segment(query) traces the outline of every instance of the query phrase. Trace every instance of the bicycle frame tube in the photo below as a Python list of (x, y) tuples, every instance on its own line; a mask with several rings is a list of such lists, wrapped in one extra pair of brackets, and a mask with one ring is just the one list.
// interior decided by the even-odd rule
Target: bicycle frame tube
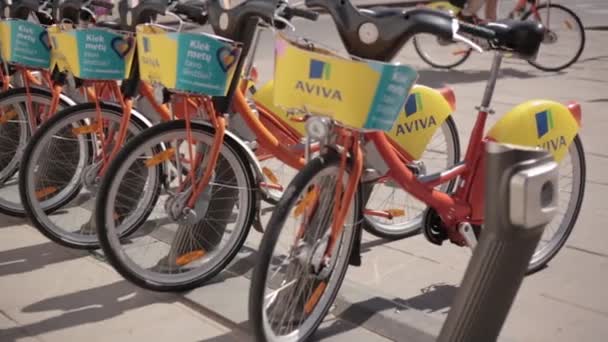
[(239, 112), (246, 124), (255, 134), (261, 146), (268, 150), (272, 154), (291, 167), (296, 169), (300, 169), (304, 166), (305, 161), (302, 155), (296, 154), (279, 142), (279, 141), (260, 121), (252, 111), (240, 87), (237, 87), (234, 93), (233, 100), (233, 106), (236, 111)]
[[(221, 148), (222, 147), (226, 130), (226, 124), (225, 119), (222, 115), (217, 115), (213, 107), (205, 100), (205, 106), (209, 117), (215, 129), (212, 147), (207, 157), (209, 158), (205, 171), (201, 179), (197, 184), (187, 203), (188, 208), (194, 208), (197, 199), (204, 189), (209, 183), (218, 160)], [(190, 160), (195, 160), (191, 151), (190, 156)], [(189, 146), (191, 149), (191, 145), (189, 142)], [(194, 165), (191, 165), (191, 170), (192, 168)], [(185, 121), (188, 122), (189, 118)]]
[[(465, 156), (464, 163), (459, 164), (437, 175), (432, 175), (418, 179), (414, 174), (402, 161), (404, 157), (399, 155), (398, 151), (392, 147), (389, 140), (383, 132), (373, 132), (365, 135), (375, 144), (378, 151), (389, 167), (389, 174), (407, 192), (436, 210), (446, 225), (453, 226), (458, 223), (469, 219), (473, 206), (478, 206), (480, 197), (472, 195), (472, 191), (480, 183), (474, 181), (479, 176), (485, 143), (484, 134), (487, 117), (492, 111), (489, 107), (491, 102), (503, 57), (501, 53), (497, 52), (494, 57), (489, 77), (475, 125), (471, 134)], [(452, 180), (459, 176), (462, 177), (463, 181), (453, 196), (434, 189), (438, 185)]]
[(453, 224), (457, 222), (458, 218), (465, 217), (469, 214), (470, 210), (469, 206), (465, 202), (456, 199), (418, 180), (412, 171), (407, 168), (396, 151), (391, 145), (389, 140), (383, 132), (374, 132), (365, 134), (375, 145), (381, 156), (390, 168), (389, 174), (405, 191), (421, 201), (436, 209), (444, 221), (448, 224)]
[[(341, 156), (340, 165), (336, 187), (337, 187), (334, 199), (334, 211), (336, 215), (332, 223), (331, 234), (326, 251), (326, 257), (330, 257), (334, 247), (344, 228), (345, 221), (350, 205), (353, 201), (361, 178), (363, 167), (363, 155), (360, 146), (360, 141), (358, 132), (354, 132), (349, 136), (341, 134), (340, 139), (343, 143), (341, 144), (345, 149)], [(352, 165), (351, 174), (349, 177), (345, 190), (343, 192), (342, 178), (347, 168), (348, 150), (351, 150)], [(355, 220), (359, 219), (356, 216)]]
[(156, 112), (161, 116), (162, 120), (167, 121), (171, 120), (171, 115), (170, 111), (166, 105), (158, 103), (154, 95), (152, 86), (144, 82), (140, 82), (139, 93), (148, 100)]

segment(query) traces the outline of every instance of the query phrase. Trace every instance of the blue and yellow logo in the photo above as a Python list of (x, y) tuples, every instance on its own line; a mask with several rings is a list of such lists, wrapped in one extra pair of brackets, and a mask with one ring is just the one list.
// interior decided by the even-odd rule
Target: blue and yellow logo
[(310, 60), (309, 75), (309, 79), (321, 79), (328, 80), (330, 79), (331, 69), (330, 64), (318, 60), (312, 59)]
[(538, 138), (542, 138), (545, 135), (552, 129), (554, 128), (554, 124), (552, 112), (550, 110), (546, 110), (535, 114), (536, 121), (537, 135)]
[(423, 109), (421, 96), (419, 93), (415, 93), (408, 96), (408, 97), (405, 104), (405, 111), (406, 117), (408, 117), (420, 111)]
[(149, 53), (150, 51), (150, 41), (148, 37), (143, 37), (142, 41), (143, 43), (143, 48), (145, 53)]

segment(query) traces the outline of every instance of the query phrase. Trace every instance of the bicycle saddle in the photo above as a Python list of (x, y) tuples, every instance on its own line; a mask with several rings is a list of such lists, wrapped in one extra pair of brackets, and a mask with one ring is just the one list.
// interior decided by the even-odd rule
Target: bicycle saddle
[(243, 2), (232, 8), (228, 9), (224, 8), (219, 0), (209, 0), (207, 3), (209, 22), (216, 34), (229, 39), (240, 42), (247, 38), (246, 26), (249, 18), (259, 18), (269, 22), (272, 21), (276, 9), (278, 4), (278, 0), (250, 0)]
[(488, 23), (480, 26), (487, 28), (495, 33), (495, 37), (492, 43), (497, 49), (510, 51), (516, 53), (520, 58), (527, 59), (534, 59), (537, 54), (544, 37), (544, 29), (541, 24), (531, 21), (525, 21), (506, 19), (495, 22)]
[[(130, 7), (130, 0), (122, 0), (118, 2), (119, 24), (124, 30), (134, 31), (136, 25), (149, 22), (156, 19), (157, 15), (164, 15), (169, 4), (169, 0), (146, 0), (140, 1), (136, 6)], [(107, 22), (102, 25), (105, 26)]]
[(407, 12), (399, 9), (380, 8), (365, 10), (359, 10), (348, 0), (306, 0), (306, 6), (311, 7), (320, 7), (330, 13), (336, 25), (341, 38), (348, 52), (353, 55), (364, 58), (385, 61), (391, 60), (399, 51), (406, 42), (417, 33), (431, 33), (449, 39), (452, 34), (452, 23), (453, 19), (449, 14), (428, 9), (415, 9)]
[(388, 7), (378, 6), (373, 8), (365, 9), (359, 9), (359, 13), (360, 12), (366, 15), (371, 16), (375, 18), (380, 18), (395, 15), (403, 12), (403, 10), (401, 9), (392, 8)]
[(15, 0), (9, 6), (9, 17), (18, 19), (27, 20), (30, 13), (34, 13), (38, 12), (41, 2), (38, 0)]
[(83, 6), (83, 0), (61, 0), (53, 2), (53, 17), (57, 19), (58, 22), (64, 21), (68, 21), (74, 23), (78, 23), (81, 17), (80, 13)]
[[(174, 1), (166, 0), (146, 0), (140, 1), (135, 7), (130, 7), (129, 0), (121, 0), (118, 4), (118, 9), (120, 20), (120, 26), (125, 30), (133, 31), (137, 25), (150, 22), (156, 19), (158, 15), (165, 15), (168, 8)], [(206, 7), (204, 1), (198, 0), (191, 0), (183, 2), (179, 2), (175, 7), (173, 11), (175, 13), (184, 15), (193, 21), (203, 25), (206, 21), (207, 17), (203, 12)], [(107, 26), (107, 23), (103, 23), (102, 26)]]

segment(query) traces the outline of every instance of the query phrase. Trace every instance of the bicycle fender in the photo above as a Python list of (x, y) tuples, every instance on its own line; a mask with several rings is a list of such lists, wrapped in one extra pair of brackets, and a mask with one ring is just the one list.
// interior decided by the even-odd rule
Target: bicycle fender
[[(264, 181), (264, 175), (262, 171), (262, 168), (255, 154), (248, 144), (234, 133), (229, 130), (225, 130), (225, 137), (234, 141), (240, 148), (249, 161), (251, 165), (253, 171), (257, 182)], [(206, 121), (196, 121), (196, 125), (201, 125), (209, 127), (214, 130), (213, 125)]]
[(274, 105), (274, 85), (272, 80), (267, 83), (257, 90), (253, 96), (253, 100), (257, 103), (261, 104), (265, 108), (269, 110), (279, 118), (285, 123), (294, 129), (303, 136), (307, 135), (304, 123), (294, 121), (290, 120), (286, 110), (280, 107)]
[(571, 143), (579, 131), (581, 118), (580, 107), (577, 103), (571, 103), (567, 106), (560, 103), (548, 100), (530, 100), (515, 107), (500, 119), (489, 131), (486, 138), (496, 142), (542, 148), (550, 152), (558, 163), (565, 156)]
[(435, 132), (452, 113), (455, 107), (454, 103), (455, 101), (452, 90), (446, 87), (442, 91), (422, 85), (415, 85), (406, 100), (403, 110), (399, 115), (392, 129), (387, 133), (390, 139), (394, 141), (410, 155), (415, 159), (419, 159), (422, 155)]
[(66, 103), (71, 106), (74, 106), (78, 104), (76, 101), (69, 96), (62, 93), (60, 95), (60, 100), (65, 102)]

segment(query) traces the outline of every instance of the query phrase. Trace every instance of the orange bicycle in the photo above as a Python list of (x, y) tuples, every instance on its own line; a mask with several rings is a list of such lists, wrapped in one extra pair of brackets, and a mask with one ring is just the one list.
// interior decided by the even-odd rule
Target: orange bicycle
[[(137, 66), (130, 67), (134, 49), (132, 33), (120, 31), (125, 25), (98, 22), (94, 27), (81, 28), (55, 26), (50, 34), (54, 49), (58, 50), (57, 65), (79, 78), (92, 92), (91, 102), (71, 106), (58, 112), (35, 131), (24, 151), (19, 173), (19, 187), (20, 203), (35, 227), (48, 238), (62, 245), (75, 248), (96, 248), (98, 244), (94, 226), (89, 223), (92, 214), (93, 198), (100, 179), (112, 159), (125, 142), (155, 123), (172, 120), (176, 117), (183, 117), (183, 110), (196, 111), (196, 103), (185, 103), (185, 109), (181, 105), (172, 110), (159, 90), (139, 80)], [(99, 88), (108, 89), (114, 102), (99, 100)], [(81, 61), (71, 59), (78, 54), (68, 54), (75, 49), (88, 57)], [(151, 13), (139, 13), (143, 20), (148, 20)], [(55, 84), (56, 91), (61, 92), (62, 84)], [(126, 74), (127, 78), (121, 85), (117, 84)], [(69, 39), (78, 39), (73, 43)]]
[[(303, 167), (307, 158), (318, 152), (318, 143), (305, 148), (303, 137), (303, 115), (290, 115), (272, 103), (272, 84), (254, 91), (253, 101), (246, 97), (254, 69), (252, 65), (261, 27), (273, 26), (283, 28), (291, 25), (288, 20), (294, 17), (314, 19), (318, 16), (315, 12), (290, 7), (284, 2), (252, 0), (230, 9), (223, 8), (218, 1), (207, 1), (208, 20), (220, 36), (241, 43), (240, 50), (207, 50), (220, 38), (179, 32), (158, 32), (142, 37), (137, 49), (144, 49), (138, 61), (150, 70), (147, 77), (166, 83), (167, 87), (175, 91), (173, 98), (188, 98), (202, 104), (201, 111), (208, 120), (203, 122), (188, 118), (158, 125), (144, 132), (125, 145), (105, 174), (98, 192), (95, 221), (104, 255), (125, 278), (143, 287), (156, 290), (182, 290), (199, 286), (222, 270), (236, 254), (244, 242), (252, 224), (260, 230), (261, 198), (271, 201), (290, 189), (284, 187), (274, 171), (285, 165), (296, 170)], [(420, 110), (403, 115), (404, 125), (394, 127), (395, 140), (390, 143), (391, 147), (403, 151), (403, 164), (424, 175), (423, 168), (447, 167), (458, 152), (457, 138), (453, 135), (450, 104), (440, 93), (419, 85), (416, 89)], [(419, 230), (423, 208), (416, 207), (406, 213), (393, 191), (395, 187), (383, 181), (386, 190), (372, 197), (385, 196), (366, 211), (366, 220), (394, 238), (399, 234), (411, 235)], [(234, 70), (225, 96), (206, 97), (210, 90), (217, 91), (226, 80), (193, 93), (190, 86), (204, 81), (191, 79), (192, 75), (199, 75), (201, 79), (209, 79), (209, 73), (204, 66), (194, 67), (199, 63), (184, 58), (208, 58), (212, 64), (230, 65)], [(406, 150), (400, 142), (411, 137), (416, 137), (416, 146)], [(169, 44), (187, 39), (192, 41), (188, 49)], [(416, 119), (429, 123), (427, 129), (416, 130)], [(170, 71), (176, 65), (188, 65), (187, 72)], [(238, 137), (248, 133), (256, 142), (245, 142)], [(182, 55), (167, 56), (168, 51), (184, 51)], [(371, 171), (368, 176), (371, 182), (380, 178)], [(147, 29), (155, 32), (159, 25), (147, 25)], [(432, 140), (438, 135), (443, 142), (436, 145)], [(417, 159), (429, 160), (429, 164), (415, 163)], [(163, 189), (157, 198), (155, 194), (160, 183)], [(223, 26), (224, 19), (231, 25)]]
[[(320, 155), (309, 162), (294, 178), (273, 212), (259, 248), (260, 254), (253, 273), (249, 302), (249, 316), (253, 324), (256, 339), (260, 341), (304, 341), (315, 331), (332, 305), (360, 240), (357, 236), (367, 199), (365, 189), (368, 182), (362, 177), (366, 159), (374, 158), (377, 171), (406, 191), (429, 206), (424, 215), (422, 228), (426, 238), (435, 245), (447, 240), (460, 246), (475, 247), (478, 234), (483, 234), (484, 173), (483, 160), (487, 140), (544, 148), (552, 153), (560, 168), (558, 213), (548, 226), (528, 266), (529, 273), (543, 268), (560, 250), (574, 227), (583, 201), (586, 168), (582, 144), (578, 134), (581, 118), (580, 106), (575, 102), (565, 105), (547, 100), (535, 100), (524, 102), (505, 115), (484, 137), (487, 116), (493, 113), (490, 106), (503, 55), (509, 53), (524, 59), (534, 58), (543, 39), (544, 28), (530, 21), (512, 22), (505, 21), (478, 26), (459, 22), (447, 13), (426, 9), (417, 9), (407, 12), (385, 13), (382, 17), (386, 22), (370, 22), (380, 28), (394, 28), (395, 35), (383, 41), (394, 48), (405, 43), (416, 34), (425, 33), (465, 43), (476, 49), (482, 50), (461, 33), (484, 40), (495, 52), (487, 85), (463, 161), (441, 172), (419, 177), (401, 162), (402, 158), (381, 130), (387, 126), (370, 125), (370, 117), (394, 118), (386, 107), (370, 112), (365, 120), (352, 113), (339, 111), (336, 103), (324, 103), (315, 96), (285, 98), (283, 104), (312, 113), (306, 124), (310, 137), (323, 142)], [(311, 44), (307, 46), (285, 41), (275, 65), (275, 80), (279, 89), (286, 89), (289, 82), (278, 83), (288, 65), (295, 79), (302, 78), (310, 60), (322, 61), (347, 81), (341, 86), (319, 80), (314, 83), (341, 89), (355, 102), (354, 90), (345, 86), (365, 77), (340, 66), (343, 62), (334, 56), (321, 53)], [(355, 37), (357, 12), (350, 6), (328, 0), (308, 0), (306, 4), (322, 7), (339, 18), (336, 22), (342, 37)], [(376, 93), (384, 102), (392, 99), (395, 88), (377, 80)], [(455, 192), (444, 192), (436, 189), (437, 185), (455, 180), (457, 184)], [(405, 69), (400, 76), (392, 76), (389, 80), (406, 79), (413, 85), (415, 72)], [(512, 217), (513, 222), (521, 222), (522, 217)], [(542, 205), (533, 200), (526, 206)], [(361, 68), (367, 68), (370, 62), (364, 61)]]
[[(0, 134), (3, 140), (0, 149), (0, 212), (14, 216), (24, 216), (24, 211), (20, 202), (17, 186), (17, 174), (25, 146), (30, 137), (43, 122), (47, 120), (57, 111), (94, 98), (92, 88), (86, 87), (81, 83), (66, 84), (66, 75), (49, 67), (50, 59), (48, 48), (48, 38), (45, 27), (55, 22), (50, 13), (52, 9), (49, 2), (40, 4), (36, 1), (16, 1), (6, 8), (11, 18), (4, 18), (0, 25), (9, 38), (4, 44), (2, 70), (1, 74), (3, 91), (0, 95)], [(95, 92), (104, 98), (110, 98), (109, 88), (99, 84)], [(63, 16), (62, 20), (75, 19), (71, 16)], [(85, 7), (72, 10), (77, 14)]]

